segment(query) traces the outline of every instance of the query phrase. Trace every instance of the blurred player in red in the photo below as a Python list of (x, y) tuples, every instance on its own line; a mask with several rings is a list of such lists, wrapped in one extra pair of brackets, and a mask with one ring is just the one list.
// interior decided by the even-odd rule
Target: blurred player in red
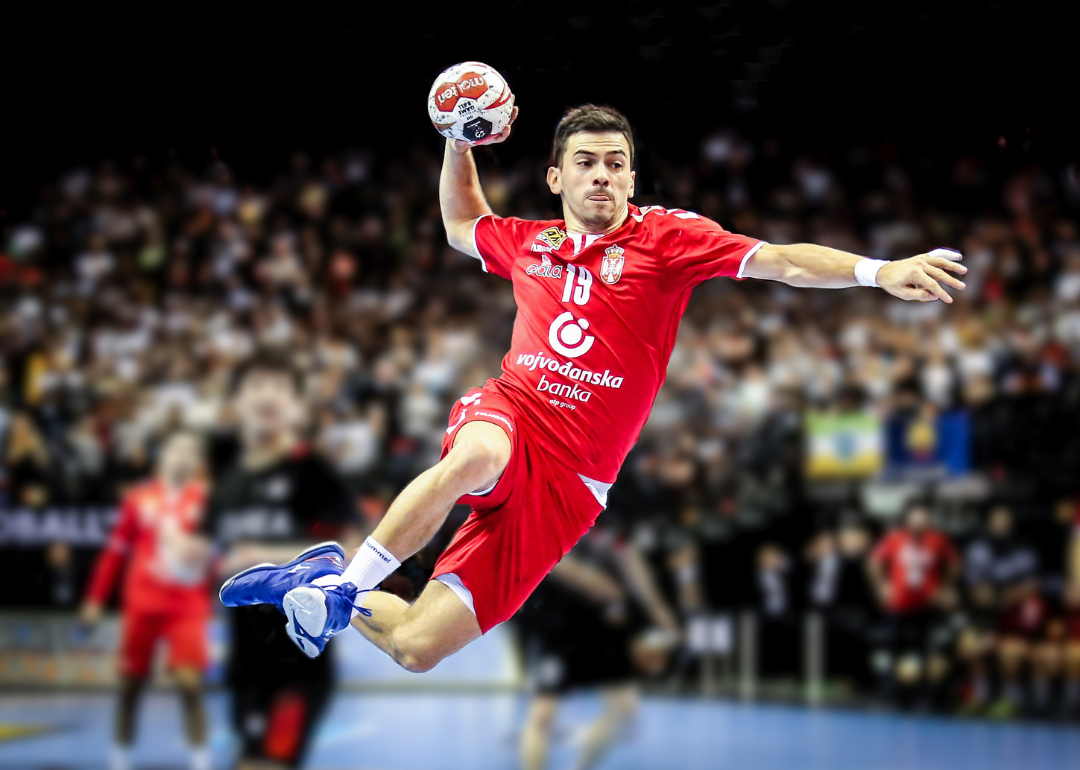
[(183, 432), (171, 435), (161, 448), (154, 477), (130, 490), (122, 500), (118, 521), (95, 567), (82, 610), (82, 620), (88, 625), (96, 624), (126, 564), (121, 603), (122, 633), (119, 653), (120, 693), (116, 715), (112, 770), (125, 770), (129, 765), (129, 750), (135, 734), (135, 712), (160, 642), (166, 643), (169, 666), (181, 696), (187, 737), (191, 745), (191, 770), (208, 770), (210, 765), (206, 742), (206, 728), (202, 694), (202, 677), (207, 665), (207, 625), (210, 612), (209, 584), (205, 558), (192, 557), (188, 535), (197, 530), (203, 515), (206, 498), (202, 450), (197, 437)]
[[(943, 286), (964, 288), (953, 274), (966, 272), (953, 259), (931, 253), (889, 263), (810, 244), (774, 245), (726, 231), (716, 223), (689, 211), (630, 205), (635, 187), (633, 132), (625, 116), (610, 108), (587, 105), (568, 111), (558, 125), (546, 180), (551, 193), (561, 197), (564, 219), (540, 221), (495, 216), (484, 197), (470, 147), (464, 142), (447, 141), (440, 183), (441, 211), (450, 246), (478, 259), (484, 271), (512, 281), (518, 312), (502, 376), (466, 393), (456, 402), (445, 434), (441, 461), (411, 482), (343, 572), (309, 581), (297, 574), (294, 587), (282, 597), (270, 572), (244, 576), (222, 591), (222, 601), (277, 604), (284, 609), (291, 639), (308, 655), (317, 656), (330, 638), (353, 622), (359, 632), (409, 670), (424, 671), (513, 615), (543, 578), (590, 527), (606, 503), (607, 492), (646, 421), (665, 374), (681, 317), (695, 285), (715, 277), (768, 279), (806, 287), (878, 286), (901, 299), (953, 301)], [(434, 568), (433, 578), (413, 605), (371, 589), (432, 538), (458, 500), (474, 509)], [(510, 126), (483, 143), (502, 142), (510, 134)]]
[(960, 557), (948, 538), (931, 526), (929, 511), (922, 504), (914, 504), (905, 512), (901, 527), (887, 534), (879, 543), (870, 556), (869, 569), (883, 608), (888, 615), (891, 655), (891, 676), (887, 678), (887, 686), (890, 690), (894, 682), (904, 688), (904, 695), (910, 694), (915, 688), (926, 689), (930, 683), (940, 681), (944, 676), (942, 661), (931, 653), (930, 635), (940, 610), (949, 607), (955, 600), (954, 585), (960, 570)]

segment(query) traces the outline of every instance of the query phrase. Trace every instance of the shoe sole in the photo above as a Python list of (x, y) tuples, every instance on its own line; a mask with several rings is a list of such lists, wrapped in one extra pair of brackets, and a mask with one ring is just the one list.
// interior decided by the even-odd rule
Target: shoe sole
[(226, 607), (241, 606), (251, 606), (249, 605), (231, 605), (226, 603), (223, 597), (225, 591), (237, 580), (257, 572), (294, 566), (308, 559), (328, 553), (336, 552), (344, 561), (344, 552), (340, 544), (334, 541), (327, 541), (311, 547), (300, 554), (291, 561), (281, 565), (270, 563), (261, 563), (237, 573), (228, 579), (219, 590), (219, 600)]
[(308, 586), (300, 586), (289, 591), (283, 599), (282, 609), (287, 619), (286, 628), (290, 637), (309, 658), (316, 658), (322, 651), (298, 631), (298, 627), (307, 635), (313, 637), (321, 636), (325, 628), (327, 617), (325, 593), (316, 587)]

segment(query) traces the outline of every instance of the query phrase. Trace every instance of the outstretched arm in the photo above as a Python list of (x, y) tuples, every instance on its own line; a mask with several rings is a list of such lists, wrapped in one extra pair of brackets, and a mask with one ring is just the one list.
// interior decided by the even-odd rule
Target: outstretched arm
[(860, 285), (879, 286), (894, 296), (905, 300), (928, 301), (939, 299), (947, 303), (954, 301), (943, 285), (962, 291), (966, 285), (951, 273), (963, 275), (968, 270), (956, 261), (961, 257), (958, 253), (940, 249), (905, 259), (893, 261), (870, 260), (854, 254), (814, 244), (798, 244), (786, 245), (764, 244), (750, 259), (743, 272), (744, 277), (774, 280), (798, 287), (842, 288)]
[[(473, 238), (473, 229), (478, 218), (492, 213), (482, 191), (470, 145), (465, 141), (447, 139), (439, 187), (441, 213), (449, 244), (456, 249), (475, 257), (479, 257)], [(518, 112), (515, 106), (509, 125), (500, 133), (483, 140), (477, 144), (492, 144), (506, 141)]]

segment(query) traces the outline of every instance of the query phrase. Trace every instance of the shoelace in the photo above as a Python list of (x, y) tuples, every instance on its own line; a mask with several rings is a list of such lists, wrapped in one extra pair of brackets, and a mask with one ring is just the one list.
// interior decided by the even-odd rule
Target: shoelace
[[(357, 604), (353, 603), (352, 607), (362, 615), (366, 617), (372, 617), (372, 610), (361, 606)], [(357, 591), (357, 596), (362, 593), (366, 593), (371, 591), (375, 589), (366, 589)]]

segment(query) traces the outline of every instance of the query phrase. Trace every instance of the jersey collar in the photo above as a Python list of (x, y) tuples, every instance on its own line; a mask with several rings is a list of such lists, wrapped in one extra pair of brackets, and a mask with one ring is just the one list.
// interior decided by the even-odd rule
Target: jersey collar
[[(605, 233), (577, 233), (566, 230), (567, 235), (573, 246), (573, 254), (576, 256), (594, 243), (605, 238), (617, 235), (634, 221), (635, 215), (639, 214), (639, 209), (632, 204), (628, 204), (627, 211), (627, 215), (622, 224), (612, 231)], [(565, 229), (565, 220), (562, 225)]]

